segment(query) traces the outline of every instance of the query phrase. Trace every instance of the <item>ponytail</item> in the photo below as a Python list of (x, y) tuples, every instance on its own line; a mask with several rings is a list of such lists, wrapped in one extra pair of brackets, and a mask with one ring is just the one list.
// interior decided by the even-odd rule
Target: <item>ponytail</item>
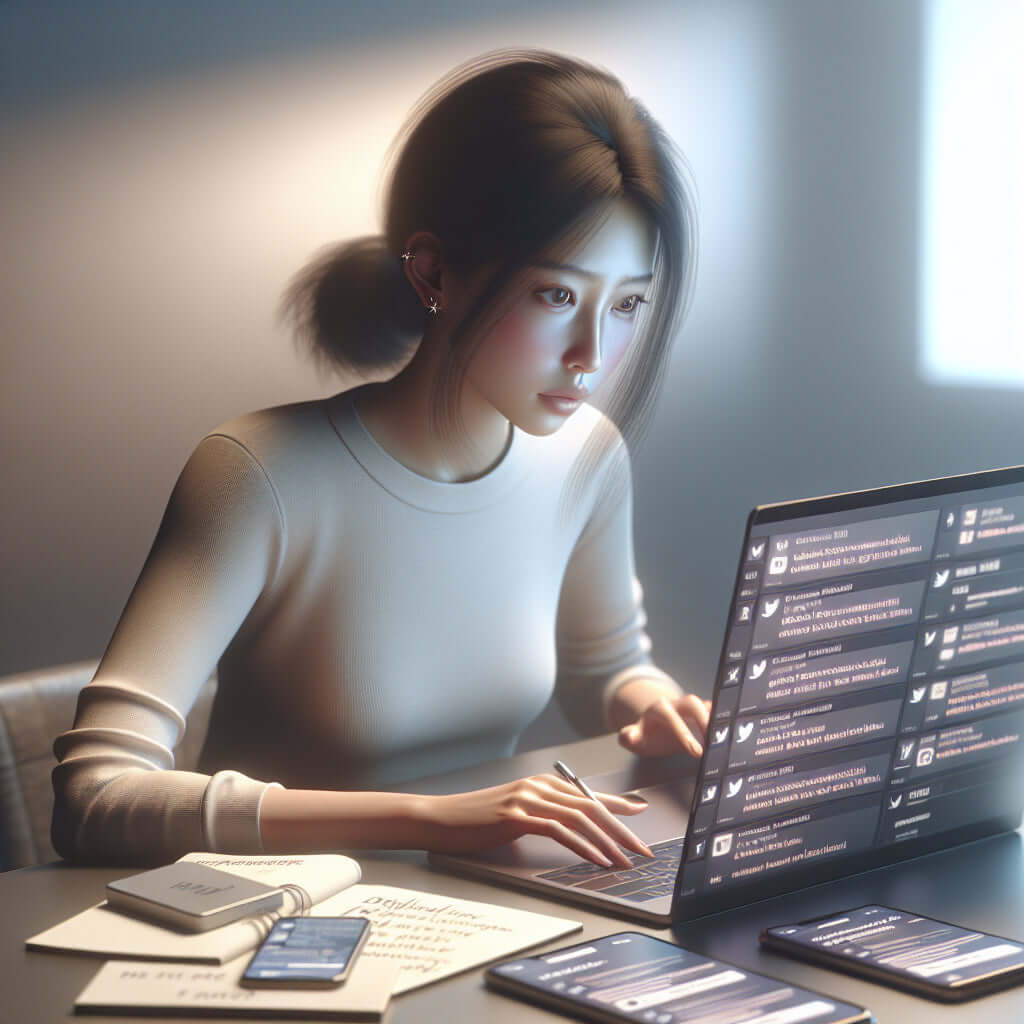
[(306, 348), (318, 363), (348, 371), (362, 372), (399, 367), (413, 353), (423, 334), (424, 310), (404, 274), (399, 257), (389, 251), (382, 236), (365, 236), (328, 248), (295, 275), (282, 298), (281, 314), (293, 327), (299, 346)]

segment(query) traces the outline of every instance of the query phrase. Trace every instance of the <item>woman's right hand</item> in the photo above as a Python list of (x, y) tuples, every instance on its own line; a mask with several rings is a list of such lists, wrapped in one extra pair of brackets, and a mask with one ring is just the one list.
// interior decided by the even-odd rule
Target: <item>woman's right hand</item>
[(607, 794), (595, 794), (600, 802), (590, 800), (564, 779), (552, 774), (543, 774), (485, 789), (450, 795), (425, 797), (422, 847), (434, 852), (457, 853), (482, 852), (529, 834), (548, 836), (583, 858), (604, 867), (631, 867), (631, 862), (620, 847), (651, 857), (651, 850), (614, 815), (635, 814), (647, 809), (645, 803)]

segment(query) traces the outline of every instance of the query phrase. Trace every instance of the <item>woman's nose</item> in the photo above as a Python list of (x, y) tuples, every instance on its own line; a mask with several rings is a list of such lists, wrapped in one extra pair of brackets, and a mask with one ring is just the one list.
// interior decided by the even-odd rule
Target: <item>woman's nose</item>
[(572, 346), (566, 351), (565, 363), (572, 372), (594, 373), (601, 367), (601, 349), (600, 326), (595, 323), (584, 323), (581, 327), (573, 342)]

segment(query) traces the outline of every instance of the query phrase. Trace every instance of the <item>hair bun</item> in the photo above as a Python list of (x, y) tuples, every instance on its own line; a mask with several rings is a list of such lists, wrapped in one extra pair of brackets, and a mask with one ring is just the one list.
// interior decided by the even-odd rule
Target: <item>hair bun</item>
[(364, 236), (324, 250), (293, 278), (282, 300), (282, 314), (294, 327), (298, 340), (316, 357), (353, 372), (397, 367), (409, 357), (423, 336), (424, 310), (402, 271), (400, 258), (389, 251), (383, 236)]

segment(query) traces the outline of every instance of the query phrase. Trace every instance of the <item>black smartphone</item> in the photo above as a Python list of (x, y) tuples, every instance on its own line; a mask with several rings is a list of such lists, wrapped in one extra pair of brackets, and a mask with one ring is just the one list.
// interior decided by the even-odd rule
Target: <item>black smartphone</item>
[(623, 932), (548, 953), (495, 965), (485, 972), (485, 982), (491, 988), (587, 1020), (625, 1024), (723, 1024), (752, 1020), (797, 1021), (813, 1024), (856, 1024), (875, 1020), (866, 1009), (682, 949), (672, 943), (643, 933)]
[(329, 988), (343, 983), (368, 937), (370, 921), (363, 917), (312, 917), (280, 917), (247, 966), (239, 982), (246, 987), (286, 987)]
[(767, 948), (946, 1002), (962, 1001), (1024, 982), (1024, 944), (898, 909), (877, 905), (869, 905), (791, 924), (771, 927), (761, 932), (760, 941)]

